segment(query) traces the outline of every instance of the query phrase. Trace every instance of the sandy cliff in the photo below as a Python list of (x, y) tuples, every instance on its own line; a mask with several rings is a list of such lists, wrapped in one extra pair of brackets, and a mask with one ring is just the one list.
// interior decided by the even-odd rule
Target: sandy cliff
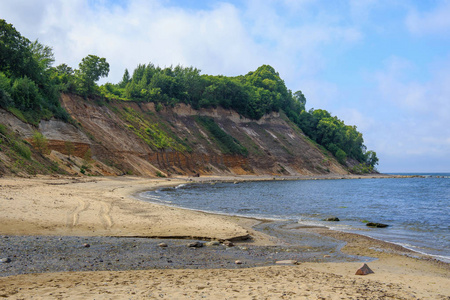
[[(61, 99), (62, 105), (69, 113), (74, 120), (71, 124), (56, 120), (42, 121), (37, 128), (22, 122), (3, 110), (0, 122), (33, 145), (33, 135), (36, 130), (41, 132), (48, 140), (48, 148), (52, 152), (45, 157), (57, 162), (61, 169), (73, 174), (83, 171), (87, 174), (98, 175), (111, 175), (130, 174), (142, 176), (191, 175), (198, 173), (204, 175), (245, 174), (286, 175), (347, 174), (346, 170), (326, 151), (321, 150), (281, 113), (273, 113), (264, 117), (257, 121), (244, 118), (235, 112), (221, 108), (197, 110), (182, 104), (156, 111), (154, 103), (141, 103), (118, 101), (109, 101), (100, 103), (91, 99), (86, 100), (74, 95), (62, 94)], [(198, 121), (198, 117), (207, 117), (213, 120), (225, 135), (230, 136), (235, 143), (246, 149), (247, 154), (234, 153), (227, 150), (223, 143)]]

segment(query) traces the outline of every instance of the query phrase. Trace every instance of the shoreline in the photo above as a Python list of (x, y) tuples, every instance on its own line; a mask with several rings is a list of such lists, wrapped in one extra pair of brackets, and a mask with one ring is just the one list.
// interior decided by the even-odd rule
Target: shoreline
[[(39, 297), (84, 298), (109, 299), (108, 293), (113, 292), (117, 298), (140, 298), (151, 293), (154, 298), (165, 296), (170, 298), (207, 297), (252, 299), (256, 296), (281, 298), (289, 290), (291, 298), (338, 297), (343, 290), (335, 286), (344, 286), (349, 298), (369, 294), (373, 298), (389, 296), (408, 299), (412, 296), (427, 299), (449, 299), (450, 293), (449, 264), (404, 255), (398, 245), (382, 242), (359, 235), (318, 228), (304, 228), (298, 230), (347, 242), (341, 251), (354, 255), (374, 257), (378, 259), (368, 263), (375, 273), (364, 277), (353, 275), (362, 262), (304, 262), (297, 266), (266, 266), (243, 269), (232, 263), (233, 269), (207, 269), (197, 270), (187, 269), (167, 270), (71, 272), (30, 274), (0, 277), (1, 296), (16, 298)], [(252, 228), (262, 220), (209, 214), (135, 200), (132, 195), (153, 188), (192, 182), (187, 178), (153, 179), (131, 177), (97, 178), (77, 178), (69, 177), (59, 178), (37, 177), (32, 179), (0, 178), (0, 199), (2, 207), (0, 214), (0, 235), (55, 236), (105, 238), (109, 236), (138, 237), (198, 237), (207, 240), (226, 240), (238, 236), (251, 236), (252, 240), (237, 243), (247, 247), (276, 246), (278, 240)], [(249, 178), (231, 177), (199, 177), (199, 181), (249, 180)], [(253, 291), (245, 296), (241, 291)], [(0, 262), (0, 270), (6, 265)], [(153, 280), (143, 280), (144, 276)], [(262, 180), (274, 180), (269, 177)], [(263, 179), (255, 176), (257, 181)], [(162, 275), (165, 280), (159, 280)]]
[[(372, 236), (370, 233), (358, 232), (358, 230), (349, 228), (348, 230), (336, 228), (329, 223), (311, 224), (299, 221), (285, 219), (269, 218), (261, 216), (253, 216), (242, 214), (225, 213), (218, 211), (211, 211), (199, 209), (180, 206), (151, 199), (141, 195), (147, 191), (154, 191), (160, 188), (156, 187), (145, 191), (141, 191), (133, 195), (134, 198), (140, 201), (148, 202), (160, 205), (197, 212), (228, 217), (234, 217), (238, 218), (251, 219), (257, 222), (280, 222), (289, 221), (306, 227), (310, 226), (315, 227), (317, 226), (327, 228), (328, 230), (367, 237), (382, 242), (392, 244), (401, 247), (406, 251), (410, 251), (416, 254), (417, 257), (428, 257), (446, 264), (450, 264), (450, 256), (446, 256), (424, 252), (417, 250), (414, 245), (409, 246), (399, 242), (390, 241), (381, 237)], [(373, 179), (396, 178), (427, 178), (427, 176), (421, 175), (397, 175), (375, 174), (375, 176), (372, 174), (365, 177), (355, 175), (347, 176), (338, 175), (334, 176), (326, 176), (320, 177), (314, 176), (310, 177), (306, 176), (300, 177), (296, 176), (274, 177), (268, 176), (256, 179), (245, 179), (239, 178), (220, 180), (213, 180), (210, 178), (206, 177), (202, 180), (191, 181), (181, 185), (200, 183), (204, 184), (231, 183), (237, 184), (241, 182), (276, 181), (284, 181), (289, 180), (293, 181), (302, 180), (332, 180), (355, 179)], [(174, 185), (169, 187), (175, 188), (180, 185)]]

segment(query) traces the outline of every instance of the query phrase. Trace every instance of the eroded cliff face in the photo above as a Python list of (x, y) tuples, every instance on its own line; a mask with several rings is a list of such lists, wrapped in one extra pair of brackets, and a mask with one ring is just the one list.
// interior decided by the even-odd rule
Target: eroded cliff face
[[(75, 121), (71, 124), (56, 120), (42, 121), (38, 128), (25, 124), (6, 112), (2, 112), (0, 123), (5, 124), (32, 144), (35, 131), (41, 132), (47, 139), (50, 152), (46, 154), (47, 158), (56, 162), (63, 169), (70, 173), (82, 173), (96, 175), (113, 175), (130, 174), (144, 176), (196, 175), (222, 175), (226, 174), (287, 175), (348, 174), (328, 152), (323, 152), (280, 112), (267, 115), (257, 121), (244, 118), (235, 112), (221, 108), (197, 110), (185, 105), (181, 105), (156, 111), (154, 103), (141, 103), (118, 101), (110, 101), (100, 104), (92, 100), (86, 100), (74, 95), (62, 94), (61, 99), (62, 105)], [(207, 117), (213, 120), (223, 134), (231, 137), (233, 141), (246, 149), (247, 154), (238, 154), (228, 151), (217, 137), (199, 121), (199, 117)]]
[[(283, 115), (276, 113), (268, 115), (257, 121), (244, 118), (233, 111), (220, 108), (203, 110), (195, 110), (185, 105), (179, 105), (173, 108), (165, 108), (157, 112), (153, 103), (140, 103), (117, 101), (110, 101), (100, 106), (94, 102), (71, 95), (62, 95), (62, 104), (78, 124), (81, 131), (90, 138), (89, 144), (94, 158), (107, 163), (121, 172), (146, 176), (177, 174), (189, 175), (196, 174), (250, 174), (293, 175), (331, 174), (344, 174), (348, 173), (331, 157), (327, 157), (294, 125)], [(213, 135), (196, 120), (197, 116), (207, 116), (213, 119), (220, 128), (247, 149), (248, 156), (226, 153)]]

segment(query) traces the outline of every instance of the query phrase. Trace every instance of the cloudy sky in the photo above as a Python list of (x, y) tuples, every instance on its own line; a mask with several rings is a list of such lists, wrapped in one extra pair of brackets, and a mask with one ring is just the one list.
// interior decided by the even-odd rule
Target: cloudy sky
[(264, 63), (273, 66), (293, 91), (302, 90), (307, 99), (307, 108), (326, 109), (363, 133), (367, 147), (376, 151), (380, 161), (378, 169), (383, 172), (450, 172), (450, 1), (428, 0), (277, 0), (219, 1), (183, 0), (0, 0), (0, 17), (13, 24), (22, 35), (53, 47), (57, 64), (64, 63), (76, 68), (83, 57), (93, 54), (106, 58), (112, 69), (105, 81), (118, 83), (126, 67), (131, 71), (140, 63), (153, 63), (162, 67), (178, 64), (197, 67), (205, 74), (234, 76), (248, 73)]

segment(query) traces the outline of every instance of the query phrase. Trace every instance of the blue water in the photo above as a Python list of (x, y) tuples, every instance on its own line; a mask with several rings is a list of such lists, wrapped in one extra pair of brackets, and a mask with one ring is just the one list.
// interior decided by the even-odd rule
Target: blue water
[[(238, 184), (228, 183), (209, 184), (209, 183), (184, 185), (174, 188), (168, 188), (142, 193), (141, 197), (150, 201), (192, 209), (225, 214), (262, 218), (286, 220), (308, 224), (323, 225), (338, 230), (362, 234), (386, 241), (393, 242), (422, 253), (433, 255), (442, 260), (450, 262), (450, 174), (427, 174), (426, 178), (399, 178), (377, 179), (276, 181), (247, 182)], [(375, 222), (389, 224), (389, 228), (368, 228), (363, 221)], [(339, 217), (340, 222), (326, 222), (321, 220), (333, 216)]]

